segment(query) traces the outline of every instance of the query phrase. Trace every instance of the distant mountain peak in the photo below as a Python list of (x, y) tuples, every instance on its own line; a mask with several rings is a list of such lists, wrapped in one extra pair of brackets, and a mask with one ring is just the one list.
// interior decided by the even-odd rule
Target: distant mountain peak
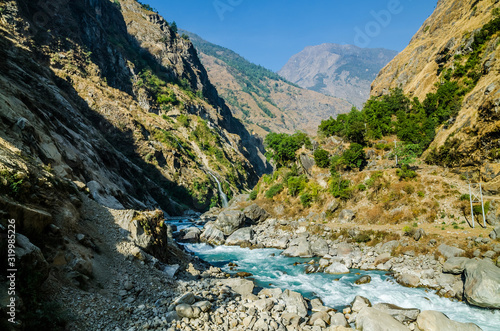
[(329, 43), (324, 43), (316, 46), (307, 46), (300, 52), (292, 56), (278, 74), (301, 87), (325, 94), (345, 99), (360, 109), (369, 96), (371, 83), (382, 68), (397, 55), (396, 51), (379, 48), (360, 48), (354, 45)]

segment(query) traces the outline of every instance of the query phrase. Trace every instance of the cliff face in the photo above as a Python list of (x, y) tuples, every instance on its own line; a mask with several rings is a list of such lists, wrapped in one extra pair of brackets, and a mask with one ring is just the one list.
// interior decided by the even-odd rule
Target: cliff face
[(445, 125), (441, 126), (434, 141), (429, 150), (442, 155), (453, 155), (456, 160), (455, 165), (464, 165), (483, 164), (487, 162), (498, 162), (499, 152), (500, 123), (498, 114), (500, 102), (500, 85), (498, 81), (500, 66), (498, 59), (500, 57), (498, 45), (500, 40), (498, 28), (499, 1), (458, 0), (460, 1), (440, 0), (434, 12), (425, 22), (412, 39), (408, 47), (384, 68), (372, 84), (371, 94), (375, 96), (385, 94), (392, 88), (400, 87), (406, 93), (423, 101), (428, 93), (435, 92), (440, 85), (447, 81), (457, 83), (462, 93), (460, 109), (457, 116), (449, 120)]
[[(175, 215), (188, 207), (202, 210), (218, 202), (217, 186), (210, 173), (216, 175), (229, 195), (252, 186), (259, 174), (268, 170), (261, 142), (249, 134), (240, 122), (235, 119), (209, 80), (192, 44), (174, 33), (161, 16), (146, 10), (134, 0), (110, 1), (92, 0), (37, 2), (20, 0), (3, 2), (0, 8), (0, 104), (2, 193), (9, 199), (26, 202), (51, 210), (56, 208), (57, 194), (52, 195), (56, 182), (67, 188), (85, 187), (98, 202), (113, 208), (147, 208), (160, 207)], [(48, 182), (45, 193), (36, 190)]]
[(347, 112), (351, 109), (351, 105), (346, 101), (302, 88), (290, 83), (275, 73), (260, 66), (251, 63), (229, 49), (210, 43), (196, 35), (185, 31), (197, 49), (201, 59), (208, 72), (210, 79), (215, 85), (219, 93), (223, 96), (235, 117), (239, 118), (249, 130), (264, 137), (269, 131), (276, 132), (292, 133), (299, 130), (315, 135), (321, 120)]
[(384, 49), (362, 49), (352, 45), (323, 44), (308, 47), (293, 56), (289, 60), (278, 73), (290, 81), (304, 88), (347, 100), (357, 107), (361, 109), (364, 103), (369, 98), (370, 85), (380, 69), (393, 59), (398, 52)]

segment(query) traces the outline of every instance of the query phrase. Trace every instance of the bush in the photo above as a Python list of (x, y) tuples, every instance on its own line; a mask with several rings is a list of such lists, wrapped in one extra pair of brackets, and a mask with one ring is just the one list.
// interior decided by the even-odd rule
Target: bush
[(369, 235), (365, 234), (358, 234), (358, 235), (354, 237), (354, 241), (356, 241), (358, 243), (365, 243), (371, 240), (371, 237)]
[(179, 124), (186, 128), (189, 127), (190, 121), (189, 117), (186, 115), (182, 114), (177, 117), (177, 122), (178, 120)]
[(357, 189), (360, 191), (366, 191), (367, 188), (364, 184), (360, 183), (362, 184), (358, 184)]
[(264, 142), (265, 142), (267, 148), (266, 157), (275, 161), (277, 166), (283, 166), (288, 164), (291, 162), (296, 160), (296, 151), (300, 149), (304, 144), (307, 148), (311, 148), (311, 144), (310, 140), (307, 135), (301, 132), (297, 132), (296, 134), (290, 135), (283, 133), (271, 133), (267, 135)]
[(352, 193), (352, 189), (350, 186), (350, 181), (348, 180), (343, 180), (340, 175), (336, 175), (338, 176), (332, 178), (331, 180), (330, 189), (331, 192), (334, 197), (339, 198), (343, 200), (347, 200), (351, 198)]
[(342, 157), (343, 161), (347, 168), (351, 169), (356, 168), (362, 170), (363, 167), (366, 162), (366, 155), (361, 145), (356, 143), (352, 143), (349, 149), (348, 149), (343, 153)]
[(317, 166), (321, 168), (328, 168), (330, 163), (329, 158), (329, 154), (326, 150), (319, 148), (314, 151), (314, 159)]
[(411, 179), (415, 178), (417, 176), (416, 172), (412, 170), (406, 165), (402, 165), (401, 169), (398, 169), (397, 172), (398, 177), (399, 175), (400, 180), (404, 180)]
[(265, 193), (265, 197), (270, 199), (274, 197), (276, 195), (280, 193), (284, 188), (283, 184), (276, 184), (274, 185), (268, 189), (269, 190)]
[(306, 208), (310, 206), (312, 202), (313, 198), (311, 194), (307, 193), (304, 194), (300, 196), (300, 200), (303, 206)]
[(462, 194), (459, 199), (461, 201), (469, 201), (470, 199), (470, 195), (468, 194)]
[(418, 190), (417, 195), (422, 198), (425, 197), (425, 193), (423, 191), (419, 191)]
[(290, 177), (287, 182), (289, 193), (292, 196), (297, 196), (305, 187), (307, 179), (305, 176), (300, 176), (298, 177)]
[(255, 200), (256, 199), (258, 195), (258, 191), (254, 189), (254, 190), (251, 191), (249, 195), (249, 197), (251, 200)]

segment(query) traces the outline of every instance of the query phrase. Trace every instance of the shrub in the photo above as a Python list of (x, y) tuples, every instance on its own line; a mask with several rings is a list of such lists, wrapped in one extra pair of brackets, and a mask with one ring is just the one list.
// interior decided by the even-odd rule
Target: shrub
[(249, 195), (249, 197), (251, 200), (255, 200), (256, 199), (258, 195), (258, 191), (254, 189), (254, 190), (251, 191)]
[(358, 184), (357, 189), (360, 191), (366, 191), (367, 188), (364, 184), (360, 183), (362, 184)]
[(371, 240), (370, 236), (366, 234), (358, 234), (358, 235), (354, 237), (354, 241), (356, 241), (358, 243), (365, 243)]
[(289, 193), (292, 196), (297, 196), (305, 187), (306, 182), (307, 178), (304, 176), (301, 176), (297, 177), (292, 177), (288, 178), (287, 185), (288, 185)]
[(321, 168), (328, 168), (330, 163), (329, 158), (329, 154), (326, 150), (319, 148), (314, 151), (314, 159), (317, 166)]
[(272, 186), (271, 186), (265, 194), (265, 197), (270, 199), (274, 197), (276, 195), (280, 193), (284, 188), (283, 184), (276, 184)]
[(469, 201), (470, 199), (470, 195), (468, 194), (462, 194), (459, 199), (461, 200), (459, 201)]
[(348, 149), (343, 153), (342, 158), (344, 162), (344, 163), (349, 169), (358, 168), (361, 170), (366, 162), (366, 155), (361, 145), (356, 143), (352, 143), (349, 149)]
[(313, 199), (311, 194), (307, 193), (305, 193), (300, 196), (300, 200), (303, 206), (307, 208), (308, 207), (311, 205)]
[(419, 191), (418, 190), (417, 195), (422, 198), (425, 197), (425, 193), (423, 191)]
[(343, 200), (347, 200), (351, 198), (352, 193), (352, 189), (350, 186), (350, 181), (348, 180), (343, 180), (340, 175), (337, 176), (332, 178), (330, 186), (330, 190), (333, 196), (337, 198), (339, 198)]
[(404, 180), (411, 179), (415, 178), (417, 176), (416, 172), (412, 170), (405, 164), (400, 167), (402, 168), (397, 170), (397, 175), (399, 176), (400, 180)]
[(182, 114), (177, 117), (177, 119), (178, 123), (184, 127), (189, 127), (190, 121), (189, 117), (186, 115)]
[(403, 232), (405, 236), (413, 236), (415, 234), (416, 230), (412, 227), (408, 225), (403, 228)]

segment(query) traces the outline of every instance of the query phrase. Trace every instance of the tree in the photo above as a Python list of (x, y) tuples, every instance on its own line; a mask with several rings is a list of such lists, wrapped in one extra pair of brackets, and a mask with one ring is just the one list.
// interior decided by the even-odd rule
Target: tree
[(352, 143), (349, 149), (348, 149), (343, 153), (342, 158), (344, 163), (348, 169), (358, 168), (361, 170), (366, 162), (366, 155), (361, 145), (356, 143)]
[(304, 145), (309, 148), (313, 147), (309, 138), (306, 134), (301, 132), (298, 132), (293, 135), (289, 135), (284, 133), (269, 133), (266, 137), (264, 141), (267, 147), (266, 157), (275, 161), (277, 166), (284, 166), (291, 162), (295, 161), (296, 157), (295, 153)]
[(325, 150), (321, 148), (319, 148), (314, 151), (314, 159), (317, 166), (321, 168), (325, 168), (329, 167), (330, 162), (329, 161), (329, 153)]
[(173, 21), (170, 25), (171, 29), (175, 36), (176, 33), (177, 35), (178, 29), (177, 25), (175, 21)]

